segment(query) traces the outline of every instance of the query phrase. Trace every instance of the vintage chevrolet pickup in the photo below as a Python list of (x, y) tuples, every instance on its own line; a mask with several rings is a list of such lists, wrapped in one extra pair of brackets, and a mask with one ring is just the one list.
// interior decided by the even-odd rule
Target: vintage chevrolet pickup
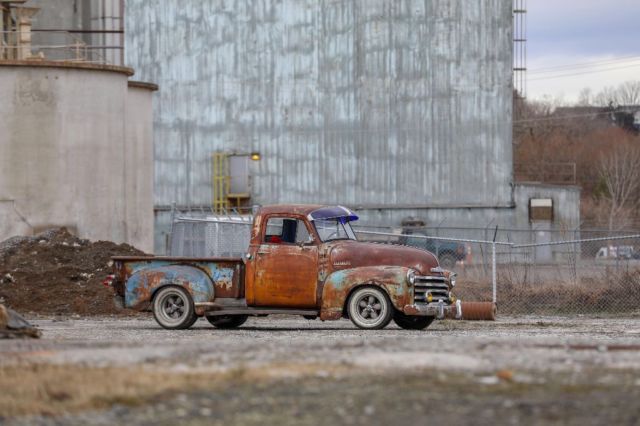
[(408, 329), (425, 329), (437, 318), (461, 318), (462, 312), (461, 303), (450, 293), (455, 284), (455, 274), (440, 268), (436, 257), (427, 251), (410, 247), (358, 242), (349, 222), (359, 219), (353, 212), (341, 206), (299, 205), (263, 206), (254, 218), (248, 252), (241, 258), (131, 257), (113, 257), (114, 273), (106, 281), (127, 308), (142, 310), (151, 308), (157, 322), (166, 329), (187, 329), (203, 316), (216, 328), (233, 328), (242, 325), (249, 316), (265, 316), (271, 314), (288, 314), (301, 315), (309, 319), (334, 320), (346, 317), (361, 329), (382, 329), (393, 319), (400, 327)]

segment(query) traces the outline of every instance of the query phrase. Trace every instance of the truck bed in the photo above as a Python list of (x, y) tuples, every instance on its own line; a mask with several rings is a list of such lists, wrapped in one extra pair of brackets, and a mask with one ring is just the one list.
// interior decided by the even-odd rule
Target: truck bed
[[(244, 298), (244, 262), (242, 258), (231, 258), (209, 257), (194, 258), (169, 256), (117, 256), (112, 258), (114, 264), (115, 278), (113, 286), (117, 294), (121, 296), (136, 294), (144, 294), (146, 286), (153, 289), (153, 281), (170, 280), (173, 271), (178, 272), (183, 276), (189, 271), (193, 271), (194, 280), (202, 280), (203, 275), (208, 277), (213, 284), (214, 293), (216, 298)], [(129, 300), (126, 304), (135, 304), (134, 300)], [(129, 280), (135, 275), (141, 279)]]

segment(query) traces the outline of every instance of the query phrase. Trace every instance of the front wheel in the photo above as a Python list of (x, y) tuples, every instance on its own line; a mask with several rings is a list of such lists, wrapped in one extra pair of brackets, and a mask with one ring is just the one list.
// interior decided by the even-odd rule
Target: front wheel
[(393, 318), (394, 322), (400, 327), (404, 329), (413, 330), (422, 330), (428, 327), (435, 319), (435, 317), (429, 316), (412, 316), (406, 315), (400, 311), (396, 311)]
[(362, 329), (381, 329), (387, 326), (392, 319), (393, 307), (386, 294), (382, 290), (372, 287), (365, 287), (355, 291), (350, 298), (347, 311), (352, 322), (358, 327)]
[(153, 300), (153, 311), (154, 317), (160, 326), (166, 329), (186, 329), (192, 326), (197, 318), (195, 312), (193, 301), (190, 295), (184, 288), (180, 287), (171, 286), (162, 288), (158, 291)]
[(210, 324), (217, 328), (222, 329), (230, 329), (239, 327), (247, 321), (248, 317), (247, 315), (225, 315), (223, 316), (208, 316), (206, 317)]

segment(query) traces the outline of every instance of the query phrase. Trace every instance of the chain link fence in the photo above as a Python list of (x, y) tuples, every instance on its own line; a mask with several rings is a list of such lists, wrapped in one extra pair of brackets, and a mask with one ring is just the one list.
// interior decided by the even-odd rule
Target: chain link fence
[[(542, 230), (470, 228), (404, 228), (353, 226), (359, 240), (385, 244), (401, 244), (425, 249), (437, 255), (442, 266), (459, 274), (455, 294), (465, 301), (496, 301), (500, 313), (505, 314), (573, 315), (578, 314), (640, 314), (640, 233), (618, 233), (599, 230)], [(252, 219), (250, 215), (219, 216), (203, 214), (198, 217), (176, 216), (173, 222), (171, 240), (171, 255), (201, 257), (239, 257), (246, 253), (249, 242)]]
[[(442, 265), (458, 274), (456, 294), (463, 300), (484, 301), (495, 301), (501, 314), (627, 314), (640, 313), (640, 233), (609, 232), (602, 230), (576, 230), (572, 231), (550, 230), (494, 229), (492, 233), (480, 228), (458, 228), (436, 229), (420, 228), (399, 230), (390, 228), (357, 227), (356, 232), (360, 240), (393, 244), (404, 244), (429, 250), (437, 255)], [(468, 239), (469, 236), (488, 236), (485, 240)]]
[(500, 262), (498, 268), (498, 301), (501, 311), (512, 313), (576, 313), (583, 314), (606, 313), (640, 313), (640, 235), (629, 236), (614, 236), (575, 240), (512, 246), (507, 254), (507, 258)]

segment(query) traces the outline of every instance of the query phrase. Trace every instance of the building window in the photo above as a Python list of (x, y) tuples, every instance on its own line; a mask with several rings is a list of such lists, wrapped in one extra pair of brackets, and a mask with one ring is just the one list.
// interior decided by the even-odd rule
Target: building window
[(529, 205), (529, 217), (531, 222), (538, 221), (553, 221), (553, 199), (549, 198), (531, 198)]

